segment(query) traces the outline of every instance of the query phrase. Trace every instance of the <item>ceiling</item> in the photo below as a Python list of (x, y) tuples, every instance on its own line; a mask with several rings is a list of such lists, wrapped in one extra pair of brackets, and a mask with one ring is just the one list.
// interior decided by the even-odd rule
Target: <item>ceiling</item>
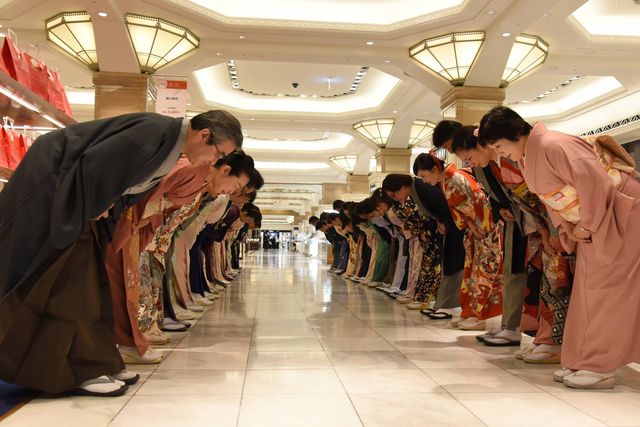
[[(303, 213), (320, 204), (321, 183), (345, 183), (345, 174), (327, 164), (331, 155), (359, 154), (355, 174), (367, 175), (375, 147), (353, 132), (353, 123), (370, 118), (396, 118), (396, 124), (387, 147), (406, 148), (412, 120), (425, 119), (436, 122), (441, 118), (440, 98), (451, 86), (409, 57), (408, 48), (427, 38), (455, 31), (485, 30), (487, 39), (467, 79), (467, 85), (498, 86), (514, 38), (501, 36), (504, 32), (535, 34), (549, 43), (549, 57), (539, 69), (506, 87), (506, 102), (530, 120), (544, 120), (550, 127), (578, 134), (638, 114), (640, 93), (640, 6), (632, 0), (437, 0), (269, 0), (0, 0), (0, 32), (9, 27), (18, 34), (18, 44), (24, 48), (35, 45), (43, 61), (59, 70), (78, 120), (93, 118), (92, 73), (45, 41), (44, 20), (62, 11), (87, 10), (92, 14), (101, 70), (130, 72), (138, 67), (121, 19), (126, 12), (157, 16), (186, 27), (200, 38), (200, 49), (158, 71), (158, 75), (184, 76), (189, 80), (190, 99), (188, 108), (192, 114), (211, 108), (226, 108), (239, 117), (245, 130), (247, 151), (260, 162), (267, 182), (286, 194), (261, 192), (258, 202)], [(640, 126), (630, 125), (616, 131), (622, 142), (640, 138)], [(284, 190), (301, 184), (314, 195), (308, 201), (298, 192)], [(232, 87), (229, 60), (235, 68), (238, 88)], [(101, 10), (109, 15), (104, 18), (96, 16)]]

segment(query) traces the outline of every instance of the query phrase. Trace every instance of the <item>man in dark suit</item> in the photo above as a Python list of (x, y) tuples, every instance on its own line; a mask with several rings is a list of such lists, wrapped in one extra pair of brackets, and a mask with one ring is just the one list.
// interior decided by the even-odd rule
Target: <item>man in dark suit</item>
[(54, 393), (69, 391), (87, 395), (109, 396), (122, 395), (126, 389), (124, 382), (133, 383), (138, 379), (127, 373), (115, 345), (110, 293), (100, 249), (110, 227), (118, 220), (120, 213), (150, 190), (171, 170), (183, 154), (194, 164), (212, 163), (240, 147), (243, 139), (241, 126), (237, 119), (225, 111), (215, 110), (195, 116), (191, 121), (149, 113), (136, 113), (77, 124), (43, 135), (36, 140), (0, 195), (0, 299), (0, 379), (23, 386)]

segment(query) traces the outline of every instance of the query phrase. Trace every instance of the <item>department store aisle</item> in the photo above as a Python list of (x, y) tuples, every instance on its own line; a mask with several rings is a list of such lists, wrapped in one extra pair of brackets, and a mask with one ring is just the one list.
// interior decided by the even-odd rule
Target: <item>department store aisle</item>
[(326, 264), (299, 255), (278, 251), (270, 251), (249, 257), (244, 271), (225, 296), (206, 312), (189, 333), (176, 335), (166, 350), (167, 358), (161, 365), (128, 367), (143, 374), (142, 380), (123, 397), (110, 399), (83, 398), (41, 399), (33, 401), (2, 422), (3, 426), (172, 426), (322, 426), (526, 426), (640, 426), (640, 364), (625, 368), (619, 377), (621, 383), (614, 390), (602, 392), (580, 392), (570, 390), (550, 379), (554, 367), (527, 365), (512, 357), (513, 349), (490, 349), (475, 342), (474, 334), (450, 329), (445, 321), (433, 321), (401, 307), (380, 292), (348, 283), (328, 273)]

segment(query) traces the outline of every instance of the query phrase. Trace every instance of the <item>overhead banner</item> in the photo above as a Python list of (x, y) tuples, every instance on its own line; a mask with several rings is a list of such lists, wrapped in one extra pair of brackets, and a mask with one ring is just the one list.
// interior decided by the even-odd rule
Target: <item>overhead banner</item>
[(157, 89), (155, 110), (157, 113), (173, 117), (186, 117), (188, 96), (187, 85), (187, 80), (167, 80), (161, 79), (156, 81)]

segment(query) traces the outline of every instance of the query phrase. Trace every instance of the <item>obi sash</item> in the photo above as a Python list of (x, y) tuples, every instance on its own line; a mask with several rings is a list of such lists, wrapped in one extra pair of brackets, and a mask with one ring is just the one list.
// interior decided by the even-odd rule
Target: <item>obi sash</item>
[[(596, 137), (588, 137), (583, 139), (591, 148), (616, 187), (621, 183), (621, 172), (636, 174), (634, 160), (611, 136), (604, 135)], [(577, 192), (574, 187), (568, 185), (550, 193), (538, 197), (553, 211), (558, 214), (570, 223), (577, 224), (581, 219), (579, 209), (579, 200)]]

